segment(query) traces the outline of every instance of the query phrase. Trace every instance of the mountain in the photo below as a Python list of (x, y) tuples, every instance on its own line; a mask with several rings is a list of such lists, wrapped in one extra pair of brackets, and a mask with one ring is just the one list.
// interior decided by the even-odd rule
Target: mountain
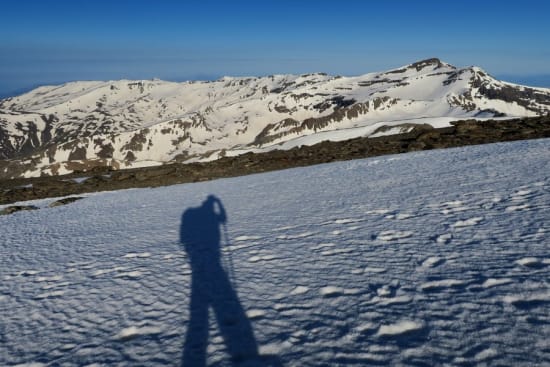
[(498, 81), (478, 67), (458, 68), (434, 58), (417, 62), (397, 69), (354, 77), (331, 76), (321, 73), (298, 75), (274, 75), (263, 77), (225, 77), (213, 82), (191, 82), (177, 83), (158, 80), (130, 81), (126, 80), (73, 82), (57, 86), (40, 87), (20, 96), (0, 100), (0, 178), (28, 177), (86, 171), (98, 166), (110, 166), (116, 169), (159, 165), (168, 162), (189, 162), (213, 160), (222, 157), (312, 144), (325, 140), (343, 140), (360, 136), (377, 136), (409, 131), (416, 124), (430, 124), (436, 127), (447, 126), (451, 121), (466, 118), (511, 117), (547, 115), (550, 110), (550, 89), (531, 88)]

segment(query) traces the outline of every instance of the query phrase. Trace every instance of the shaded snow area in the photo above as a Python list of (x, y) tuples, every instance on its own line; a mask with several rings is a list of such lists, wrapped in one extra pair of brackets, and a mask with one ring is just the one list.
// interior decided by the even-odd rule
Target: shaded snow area
[(277, 366), (398, 365), (550, 365), (550, 140), (534, 140), (373, 158), (186, 185), (93, 194), (67, 206), (46, 208), (51, 199), (33, 202), (42, 209), (0, 217), (0, 366), (147, 365)]

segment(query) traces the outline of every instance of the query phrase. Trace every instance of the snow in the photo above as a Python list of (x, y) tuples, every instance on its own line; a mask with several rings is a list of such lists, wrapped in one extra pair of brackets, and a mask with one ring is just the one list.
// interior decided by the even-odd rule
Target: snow
[[(32, 156), (37, 167), (24, 173), (25, 178), (52, 173), (52, 166), (59, 162), (58, 173), (70, 173), (69, 156), (77, 147), (89, 159), (98, 159), (102, 148), (94, 142), (98, 140), (111, 144), (113, 149), (111, 164), (134, 168), (153, 166), (185, 157), (188, 162), (215, 160), (224, 155), (233, 156), (249, 152), (257, 152), (311, 145), (327, 140), (336, 141), (369, 136), (375, 137), (406, 132), (412, 124), (427, 124), (437, 127), (445, 127), (456, 120), (491, 118), (494, 114), (490, 110), (506, 113), (506, 118), (544, 114), (549, 106), (533, 101), (531, 110), (514, 102), (488, 98), (479, 93), (472, 80), (498, 89), (510, 85), (493, 79), (477, 67), (460, 69), (444, 63), (430, 65), (419, 70), (409, 65), (403, 73), (371, 73), (354, 77), (338, 77), (319, 74), (295, 75), (277, 75), (262, 77), (225, 77), (213, 82), (191, 82), (177, 83), (158, 80), (73, 82), (58, 86), (41, 87), (20, 96), (0, 101), (0, 128), (9, 138), (10, 142), (17, 150), (27, 143), (35, 144), (28, 131), (37, 130), (36, 139), (40, 140), (46, 128), (44, 119), (54, 117), (51, 128), (52, 139), (62, 141), (55, 151), (53, 164), (46, 154)], [(310, 119), (324, 118), (336, 112), (333, 98), (356, 102), (357, 111), (332, 118), (324, 124), (312, 124)], [(257, 139), (266, 130), (270, 139), (259, 145)], [(534, 88), (537, 93), (548, 94), (549, 89)], [(287, 119), (296, 120), (294, 124), (282, 124)], [(129, 151), (136, 159), (127, 161)], [(456, 74), (456, 80), (449, 82), (449, 77)]]
[(325, 141), (342, 141), (359, 137), (378, 137), (407, 132), (413, 129), (391, 128), (387, 131), (375, 133), (376, 130), (383, 126), (389, 126), (400, 125), (404, 123), (415, 124), (427, 124), (437, 128), (449, 127), (453, 121), (457, 121), (459, 118), (445, 117), (440, 117), (409, 119), (404, 117), (401, 119), (393, 120), (371, 121), (361, 121), (356, 125), (367, 124), (367, 126), (362, 126), (310, 133), (309, 135), (301, 136), (291, 139), (285, 138), (285, 142), (278, 142), (258, 148), (252, 148), (240, 149), (236, 148), (226, 151), (226, 156), (235, 156), (250, 152), (258, 153), (271, 151), (276, 149), (281, 150), (288, 150), (296, 147), (313, 145)]
[(401, 321), (395, 324), (387, 325), (382, 325), (379, 329), (376, 335), (381, 336), (390, 336), (402, 334), (412, 331), (419, 330), (423, 328), (423, 324), (419, 322), (409, 321)]
[(139, 327), (131, 326), (120, 331), (115, 337), (117, 339), (126, 340), (140, 336), (152, 334), (160, 334), (162, 331), (162, 329), (155, 327)]
[[(211, 308), (208, 322), (207, 365), (219, 366), (422, 365), (548, 365), (550, 361), (550, 289), (548, 244), (550, 239), (550, 140), (544, 139), (372, 158), (170, 187), (85, 194), (85, 199), (52, 209), (47, 206), (57, 198), (32, 201), (39, 209), (0, 217), (0, 366), (179, 365), (185, 359), (186, 335), (200, 335), (188, 329), (192, 315), (189, 309), (193, 292), (209, 291), (191, 286), (195, 266), (180, 239), (181, 213), (201, 206), (208, 195), (218, 196), (226, 210), (226, 230), (220, 227), (221, 261), (230, 283), (217, 292), (235, 292), (241, 316)], [(247, 345), (251, 355), (232, 361), (229, 351)], [(252, 345), (242, 340), (244, 333), (230, 330), (248, 325), (252, 331)], [(522, 210), (507, 210), (522, 205)]]
[(453, 224), (453, 227), (457, 228), (458, 227), (463, 227), (472, 226), (476, 225), (484, 219), (483, 217), (474, 217), (464, 220), (460, 220)]

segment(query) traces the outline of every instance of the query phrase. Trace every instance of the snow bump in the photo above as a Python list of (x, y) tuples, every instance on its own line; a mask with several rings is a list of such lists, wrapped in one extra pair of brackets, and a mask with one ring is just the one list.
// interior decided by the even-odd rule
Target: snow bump
[(139, 327), (135, 326), (131, 326), (121, 330), (118, 334), (116, 334), (115, 338), (122, 341), (130, 340), (142, 336), (159, 334), (163, 331), (159, 327), (147, 326)]
[(411, 231), (405, 231), (387, 230), (389, 231), (384, 231), (379, 233), (377, 237), (378, 240), (389, 242), (407, 238), (412, 237), (414, 233)]
[(378, 336), (393, 336), (400, 335), (411, 332), (420, 330), (424, 328), (425, 326), (423, 322), (406, 320), (404, 320), (393, 324), (385, 325), (380, 326), (376, 334)]

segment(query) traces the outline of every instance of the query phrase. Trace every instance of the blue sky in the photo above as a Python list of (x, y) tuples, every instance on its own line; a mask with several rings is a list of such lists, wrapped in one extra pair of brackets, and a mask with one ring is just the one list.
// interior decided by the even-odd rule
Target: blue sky
[(19, 0), (3, 2), (0, 17), (0, 95), (6, 95), (36, 85), (74, 80), (145, 79), (156, 77), (169, 80), (212, 79), (225, 75), (264, 75), (278, 73), (299, 73), (320, 71), (343, 75), (354, 75), (396, 67), (429, 57), (436, 57), (458, 66), (479, 65), (494, 75), (521, 82), (550, 86), (550, 2), (545, 0), (499, 1), (450, 1), (408, 0), (382, 1), (264, 0), (260, 1), (102, 0), (87, 1)]

